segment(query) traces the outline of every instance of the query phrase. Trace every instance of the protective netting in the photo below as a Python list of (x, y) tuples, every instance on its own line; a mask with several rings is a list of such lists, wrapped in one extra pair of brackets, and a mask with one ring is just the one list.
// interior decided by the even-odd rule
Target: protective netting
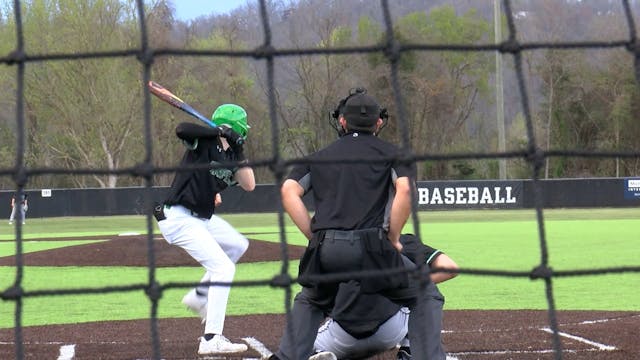
[[(152, 162), (151, 129), (151, 95), (145, 86), (144, 114), (145, 160), (136, 166), (114, 170), (90, 169), (29, 168), (25, 166), (25, 65), (32, 62), (121, 57), (135, 57), (141, 65), (142, 85), (149, 82), (154, 59), (165, 56), (246, 57), (264, 61), (271, 131), (272, 154), (269, 160), (251, 162), (251, 166), (269, 168), (273, 173), (277, 186), (281, 184), (288, 166), (302, 160), (298, 159), (284, 160), (277, 145), (281, 143), (276, 106), (274, 60), (280, 56), (307, 56), (354, 53), (382, 53), (386, 59), (393, 91), (402, 144), (406, 154), (404, 161), (471, 159), (502, 159), (517, 158), (526, 160), (530, 166), (539, 239), (540, 257), (538, 265), (530, 271), (508, 271), (460, 268), (458, 273), (491, 276), (539, 279), (545, 282), (549, 326), (552, 331), (554, 355), (556, 359), (562, 359), (562, 346), (559, 335), (554, 298), (553, 278), (628, 273), (640, 273), (640, 267), (619, 267), (564, 271), (554, 271), (549, 266), (549, 257), (542, 206), (542, 187), (538, 180), (546, 158), (552, 157), (638, 158), (640, 152), (585, 151), (581, 150), (553, 151), (542, 151), (535, 134), (523, 66), (523, 52), (541, 49), (592, 49), (615, 48), (625, 49), (634, 60), (636, 80), (640, 83), (640, 45), (629, 0), (620, 0), (624, 12), (629, 37), (622, 41), (555, 42), (519, 42), (511, 0), (503, 0), (502, 4), (508, 27), (507, 39), (497, 44), (461, 45), (401, 44), (396, 38), (388, 0), (380, 0), (387, 42), (379, 45), (334, 48), (278, 49), (272, 43), (272, 33), (265, 0), (259, 0), (260, 18), (263, 29), (262, 45), (251, 51), (225, 51), (153, 49), (149, 45), (143, 0), (137, 0), (141, 48), (104, 52), (30, 55), (26, 52), (20, 1), (14, 0), (16, 26), (16, 49), (0, 59), (3, 64), (16, 68), (17, 76), (16, 90), (17, 98), (16, 111), (17, 141), (15, 168), (0, 169), (0, 176), (12, 176), (20, 193), (30, 177), (45, 174), (110, 174), (127, 175), (144, 179), (146, 185), (145, 194), (147, 214), (148, 280), (144, 283), (110, 287), (29, 291), (23, 289), (23, 233), (19, 221), (16, 227), (16, 274), (14, 284), (0, 294), (4, 301), (15, 302), (15, 359), (23, 359), (25, 355), (22, 332), (23, 302), (25, 298), (79, 294), (111, 293), (144, 291), (151, 302), (150, 319), (154, 359), (162, 359), (158, 334), (157, 313), (159, 300), (166, 289), (194, 287), (198, 283), (159, 283), (156, 279), (156, 268), (153, 244), (153, 229), (151, 181), (154, 174), (181, 169), (154, 167)], [(411, 51), (497, 52), (512, 56), (526, 125), (527, 143), (525, 149), (515, 151), (487, 153), (462, 153), (442, 155), (412, 153), (410, 145), (406, 112), (399, 73), (399, 62), (403, 54)], [(285, 293), (284, 307), (289, 315), (292, 287), (297, 281), (288, 275), (289, 269), (284, 214), (278, 211), (282, 256), (281, 274), (269, 279), (210, 284), (242, 287), (267, 285), (284, 288)], [(324, 281), (357, 277), (379, 276), (381, 272), (360, 272), (323, 277)], [(417, 203), (414, 198), (412, 212), (415, 234), (420, 236), (420, 225), (417, 213)]]

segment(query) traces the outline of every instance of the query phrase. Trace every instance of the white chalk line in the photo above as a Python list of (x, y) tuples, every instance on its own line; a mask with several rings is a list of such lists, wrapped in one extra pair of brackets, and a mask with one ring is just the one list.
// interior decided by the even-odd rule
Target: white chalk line
[(253, 337), (244, 337), (246, 338), (242, 338), (248, 345), (260, 354), (261, 358), (262, 359), (266, 359), (272, 355), (273, 353), (262, 343), (258, 340)]
[(64, 345), (60, 347), (59, 351), (59, 355), (57, 359), (58, 360), (73, 360), (75, 357), (75, 344), (71, 345)]
[[(444, 330), (440, 331), (444, 334), (447, 333), (453, 334), (454, 333), (498, 333), (514, 331), (531, 330), (536, 330), (541, 329), (537, 326), (527, 326), (525, 327), (510, 328), (494, 329), (481, 329), (459, 330)], [(631, 319), (636, 317), (640, 317), (640, 313), (636, 315), (628, 316), (624, 316), (594, 320), (588, 320), (576, 322), (570, 322), (559, 324), (559, 326), (587, 325), (601, 323), (623, 320)]]
[[(554, 353), (556, 350), (506, 350), (484, 351), (479, 351), (457, 352), (449, 353), (451, 354), (460, 356), (471, 355), (501, 355), (524, 354), (545, 354)], [(600, 350), (595, 349), (591, 349), (577, 350), (571, 350), (563, 349), (561, 353), (570, 353), (574, 354), (580, 352), (596, 352)]]
[[(608, 351), (616, 350), (616, 347), (599, 343), (594, 341), (589, 340), (585, 338), (574, 335), (569, 334), (564, 332), (558, 331), (558, 335), (571, 339), (590, 345), (595, 347), (599, 349), (599, 350)], [(553, 333), (553, 331), (549, 328), (544, 328), (540, 329), (548, 333)]]
[[(21, 344), (28, 345), (61, 345), (68, 344), (64, 342), (52, 341), (48, 342), (44, 341), (25, 341)], [(110, 344), (115, 345), (126, 344), (130, 344), (130, 342), (122, 341), (90, 341), (88, 342), (83, 342), (83, 344), (95, 344), (99, 345)], [(12, 341), (8, 342), (4, 342), (0, 341), (0, 345), (15, 345), (16, 343)]]
[[(640, 314), (637, 314), (637, 315), (609, 318), (597, 320), (587, 320), (576, 323), (574, 324), (577, 325), (585, 325), (601, 323), (605, 323), (610, 321), (625, 320), (640, 317)], [(562, 324), (565, 325), (567, 324)]]
[[(543, 354), (555, 352), (555, 350), (503, 350), (499, 351), (483, 351), (461, 352), (452, 352), (447, 355), (447, 360), (458, 360), (455, 355), (493, 354), (497, 355), (502, 354), (523, 354), (538, 353)], [(561, 336), (572, 339), (595, 347), (594, 349), (588, 349), (580, 350), (581, 352), (600, 351), (612, 351), (617, 349), (616, 347), (589, 340), (585, 338), (573, 335), (563, 332), (557, 332)], [(74, 358), (75, 354), (75, 345), (69, 345), (62, 342), (36, 342), (24, 342), (24, 344), (49, 345), (61, 345), (58, 360), (70, 360)], [(258, 340), (252, 337), (241, 338), (252, 348), (260, 354), (261, 358), (243, 358), (243, 360), (258, 360), (268, 358), (272, 353), (265, 345)], [(612, 321), (628, 319), (628, 317), (618, 317), (616, 318), (584, 321), (570, 324), (561, 324), (561, 326), (582, 324), (587, 325), (597, 323), (604, 323)], [(490, 329), (486, 330), (457, 331), (449, 330), (443, 330), (442, 333), (447, 333), (452, 334), (466, 332), (464, 333), (477, 332), (502, 332), (505, 330)], [(93, 344), (127, 344), (127, 342), (109, 341), (103, 342), (89, 342)], [(0, 341), (0, 345), (15, 345), (15, 342), (4, 342)], [(576, 350), (563, 349), (562, 352), (573, 353), (579, 352)], [(551, 328), (537, 328), (548, 333), (552, 333)], [(632, 317), (640, 317), (640, 315), (635, 315)], [(222, 359), (220, 358), (208, 358), (211, 359)], [(533, 329), (533, 327), (528, 327), (527, 329)]]
[[(570, 349), (562, 349), (562, 353), (594, 352), (603, 351), (613, 351), (618, 349), (616, 347), (600, 343), (581, 337), (564, 332), (558, 331), (558, 335), (564, 337), (593, 346), (595, 348), (578, 350)], [(483, 351), (455, 352), (448, 353), (450, 354), (459, 356), (470, 355), (498, 355), (521, 354), (546, 354), (556, 352), (552, 349), (546, 350), (505, 350)], [(561, 324), (561, 326), (598, 323), (602, 323), (616, 320), (627, 319), (626, 317), (619, 317), (621, 318), (586, 321), (575, 324)], [(481, 333), (484, 332), (496, 332), (513, 331), (513, 329), (507, 330), (489, 329), (491, 330), (462, 331), (466, 333), (475, 332)], [(541, 328), (528, 327), (524, 328), (519, 328), (519, 330), (528, 329), (537, 329), (549, 333), (554, 333), (551, 329), (547, 327)], [(445, 331), (448, 333), (456, 333), (456, 331)]]

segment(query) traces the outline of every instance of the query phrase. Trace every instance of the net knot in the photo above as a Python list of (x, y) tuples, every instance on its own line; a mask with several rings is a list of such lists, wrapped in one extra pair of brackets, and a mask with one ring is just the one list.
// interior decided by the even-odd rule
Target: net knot
[(383, 51), (384, 55), (388, 58), (391, 63), (395, 63), (399, 61), (401, 54), (401, 46), (399, 42), (395, 39), (391, 39), (387, 44)]
[(19, 187), (23, 187), (27, 184), (28, 180), (27, 170), (22, 166), (17, 168), (16, 172), (13, 174), (13, 178), (15, 182)]
[(132, 172), (134, 176), (142, 177), (146, 179), (150, 179), (152, 177), (154, 169), (152, 165), (146, 162), (136, 165), (132, 170)]
[(137, 59), (144, 65), (149, 66), (153, 64), (154, 60), (154, 54), (153, 50), (149, 49), (145, 50), (137, 53)]
[(14, 285), (6, 290), (0, 294), (0, 298), (3, 300), (16, 300), (23, 296), (23, 290), (20, 286)]
[(522, 49), (521, 45), (515, 39), (511, 39), (501, 43), (499, 47), (499, 51), (504, 54), (505, 53), (509, 53), (514, 54), (520, 52)]
[(288, 274), (280, 274), (273, 277), (270, 282), (270, 286), (273, 287), (285, 288), (293, 284), (292, 279)]
[(553, 273), (553, 272), (552, 268), (542, 265), (536, 267), (531, 271), (530, 275), (530, 279), (533, 280), (542, 278), (546, 279), (550, 279), (552, 277)]
[(538, 169), (544, 166), (545, 153), (542, 149), (535, 147), (530, 147), (527, 153), (526, 159), (529, 162), (537, 169)]
[(273, 57), (273, 53), (275, 52), (275, 48), (271, 45), (264, 45), (257, 47), (254, 51), (253, 57), (257, 59), (265, 58), (269, 58)]
[(159, 283), (158, 282), (154, 282), (151, 284), (146, 288), (145, 287), (145, 292), (151, 301), (154, 302), (158, 301), (162, 296), (162, 289)]
[(12, 65), (18, 63), (24, 62), (26, 57), (26, 54), (21, 50), (15, 50), (11, 52), (10, 52), (7, 57), (7, 65)]

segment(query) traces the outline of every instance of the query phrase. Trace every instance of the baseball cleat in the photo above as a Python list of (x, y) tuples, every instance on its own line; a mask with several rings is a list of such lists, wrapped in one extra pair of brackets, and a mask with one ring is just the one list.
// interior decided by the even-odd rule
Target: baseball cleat
[(309, 357), (309, 360), (337, 360), (337, 358), (335, 354), (329, 351), (321, 351)]
[(248, 349), (247, 345), (243, 344), (238, 344), (230, 342), (227, 338), (222, 335), (215, 335), (212, 339), (207, 341), (204, 337), (201, 337), (198, 352), (198, 354), (203, 355), (221, 354), (236, 353), (247, 351)]
[(206, 320), (207, 312), (207, 296), (202, 296), (197, 294), (195, 289), (191, 289), (182, 299), (182, 303), (190, 310), (196, 314), (199, 315), (203, 322)]
[(407, 346), (404, 346), (400, 347), (397, 353), (397, 360), (411, 360), (412, 358), (410, 348)]

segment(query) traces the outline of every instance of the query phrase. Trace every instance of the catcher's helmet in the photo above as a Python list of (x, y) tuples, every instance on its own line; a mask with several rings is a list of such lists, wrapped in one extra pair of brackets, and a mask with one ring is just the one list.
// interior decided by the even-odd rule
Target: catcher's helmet
[(241, 106), (234, 104), (223, 104), (218, 107), (211, 116), (212, 121), (218, 126), (226, 125), (245, 139), (248, 137), (248, 131), (250, 127), (247, 123), (247, 113)]

